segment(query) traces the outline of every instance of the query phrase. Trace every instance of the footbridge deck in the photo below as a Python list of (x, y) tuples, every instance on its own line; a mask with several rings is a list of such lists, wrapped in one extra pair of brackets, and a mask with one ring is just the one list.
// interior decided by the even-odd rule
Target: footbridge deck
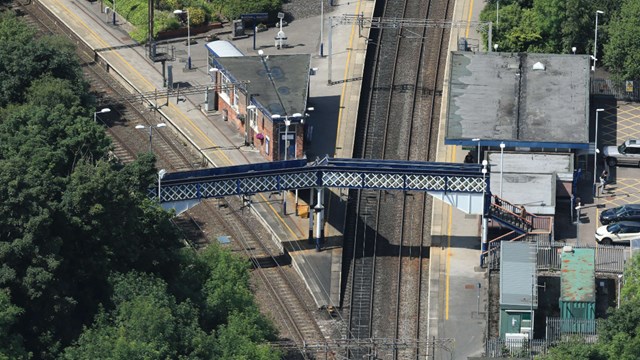
[(309, 163), (305, 159), (243, 165), (172, 173), (167, 173), (159, 180), (158, 187), (149, 188), (149, 196), (158, 197), (163, 206), (171, 208), (178, 202), (198, 203), (201, 199), (221, 197), (232, 195), (252, 195), (257, 193), (312, 188), (338, 188), (413, 191), (426, 191), (433, 195), (438, 194), (446, 199), (462, 195), (467, 201), (447, 201), (455, 204), (464, 204), (459, 208), (468, 213), (480, 214), (482, 210), (482, 193), (488, 194), (489, 175), (483, 174), (481, 165), (472, 164), (423, 162), (358, 159), (343, 159), (326, 157)]

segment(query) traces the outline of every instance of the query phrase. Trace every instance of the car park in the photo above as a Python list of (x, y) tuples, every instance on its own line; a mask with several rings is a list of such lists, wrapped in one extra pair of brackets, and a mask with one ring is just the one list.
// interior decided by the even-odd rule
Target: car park
[(628, 221), (622, 221), (599, 227), (596, 231), (595, 236), (597, 242), (599, 243), (608, 245), (616, 243), (629, 243), (629, 240), (640, 239), (640, 222)]
[(625, 221), (640, 221), (640, 204), (627, 204), (605, 210), (600, 213), (599, 219), (601, 224), (606, 225), (614, 222)]
[(618, 146), (607, 146), (603, 148), (603, 154), (609, 166), (625, 165), (640, 166), (640, 140), (626, 140), (624, 143)]

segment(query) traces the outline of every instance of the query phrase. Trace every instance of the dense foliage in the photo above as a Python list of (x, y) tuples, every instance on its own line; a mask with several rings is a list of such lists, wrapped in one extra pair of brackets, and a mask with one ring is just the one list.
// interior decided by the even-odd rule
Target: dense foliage
[(91, 359), (100, 358), (123, 359), (277, 359), (280, 355), (265, 344), (276, 336), (273, 327), (259, 312), (252, 298), (248, 281), (248, 262), (214, 246), (199, 254), (183, 248), (168, 214), (145, 195), (149, 185), (155, 183), (154, 157), (150, 154), (141, 154), (136, 162), (126, 165), (110, 162), (105, 155), (111, 145), (102, 128), (93, 121), (94, 105), (71, 45), (61, 39), (48, 37), (36, 40), (33, 30), (10, 14), (2, 13), (0, 19), (0, 213), (0, 359)]
[(640, 291), (639, 287), (640, 283), (638, 276), (640, 272), (640, 255), (637, 255), (624, 271), (624, 287), (622, 288), (621, 305), (619, 309), (613, 308), (598, 330), (598, 342), (594, 344), (586, 344), (577, 340), (562, 344), (552, 349), (544, 359), (549, 360), (634, 360), (638, 359), (640, 352)]
[[(493, 22), (493, 43), (499, 45), (499, 51), (512, 52), (556, 53), (570, 54), (575, 46), (577, 54), (593, 54), (595, 35), (595, 19), (597, 10), (604, 11), (598, 17), (598, 65), (605, 64), (617, 79), (633, 79), (640, 78), (640, 2), (635, 0), (489, 0), (480, 15), (480, 20)], [(487, 33), (483, 35), (485, 45)]]
[[(242, 13), (269, 13), (272, 19), (276, 19), (276, 15), (282, 6), (282, 0), (213, 0), (205, 1), (183, 0), (158, 0), (154, 13), (154, 37), (160, 31), (177, 29), (183, 26), (187, 26), (187, 17), (183, 14), (176, 16), (174, 10), (188, 10), (189, 16), (188, 20), (193, 28), (213, 21), (238, 19)], [(146, 0), (116, 0), (116, 11), (136, 28), (131, 34), (132, 38), (140, 42), (145, 42), (148, 37), (148, 16)], [(113, 7), (113, 0), (108, 0), (109, 6)]]

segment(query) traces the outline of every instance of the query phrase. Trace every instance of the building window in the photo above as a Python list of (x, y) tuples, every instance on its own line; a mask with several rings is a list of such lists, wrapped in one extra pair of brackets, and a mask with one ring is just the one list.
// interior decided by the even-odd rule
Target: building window
[(239, 112), (238, 103), (238, 96), (236, 87), (230, 79), (223, 72), (219, 72), (221, 81), (220, 98), (232, 107), (237, 114)]
[(269, 155), (270, 153), (270, 139), (267, 135), (265, 138), (265, 151), (266, 155)]
[(259, 131), (257, 127), (257, 109), (249, 109), (248, 112), (249, 122), (250, 126), (255, 132), (259, 132)]

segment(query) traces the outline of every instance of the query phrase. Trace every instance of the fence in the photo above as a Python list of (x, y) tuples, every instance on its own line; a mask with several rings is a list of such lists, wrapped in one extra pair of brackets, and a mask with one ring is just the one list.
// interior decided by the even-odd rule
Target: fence
[[(600, 245), (596, 246), (574, 246), (574, 248), (585, 249), (595, 249), (595, 273), (622, 274), (624, 269), (625, 259), (625, 252), (628, 248), (624, 246), (611, 246)], [(560, 271), (561, 267), (561, 256), (563, 244), (554, 244), (538, 242), (537, 270)]]
[(503, 358), (507, 357), (512, 358), (517, 358), (528, 359), (536, 355), (545, 355), (548, 350), (548, 343), (542, 339), (535, 339), (531, 340), (527, 339), (511, 339), (507, 340), (501, 339), (488, 339), (485, 344), (485, 357), (490, 358)]
[(588, 343), (593, 343), (597, 341), (597, 332), (600, 321), (596, 319), (565, 319), (554, 317), (546, 317), (546, 340), (549, 344), (553, 344), (569, 340), (569, 339), (578, 337)]
[(617, 100), (640, 101), (640, 80), (630, 81), (622, 81), (616, 82), (612, 80), (600, 79), (592, 79), (590, 93), (595, 96), (614, 96)]
[[(595, 272), (609, 274), (622, 274), (624, 269), (625, 259), (625, 252), (629, 249), (624, 246), (608, 246), (600, 245), (596, 247), (590, 246), (574, 246), (574, 248), (588, 248), (595, 249)], [(562, 249), (564, 245), (556, 243), (552, 244), (539, 238), (534, 237), (526, 240), (537, 241), (537, 271), (561, 271), (561, 257)], [(500, 270), (500, 246), (499, 242), (492, 242), (489, 247), (487, 263), (489, 270)], [(532, 233), (527, 235), (531, 237)]]

